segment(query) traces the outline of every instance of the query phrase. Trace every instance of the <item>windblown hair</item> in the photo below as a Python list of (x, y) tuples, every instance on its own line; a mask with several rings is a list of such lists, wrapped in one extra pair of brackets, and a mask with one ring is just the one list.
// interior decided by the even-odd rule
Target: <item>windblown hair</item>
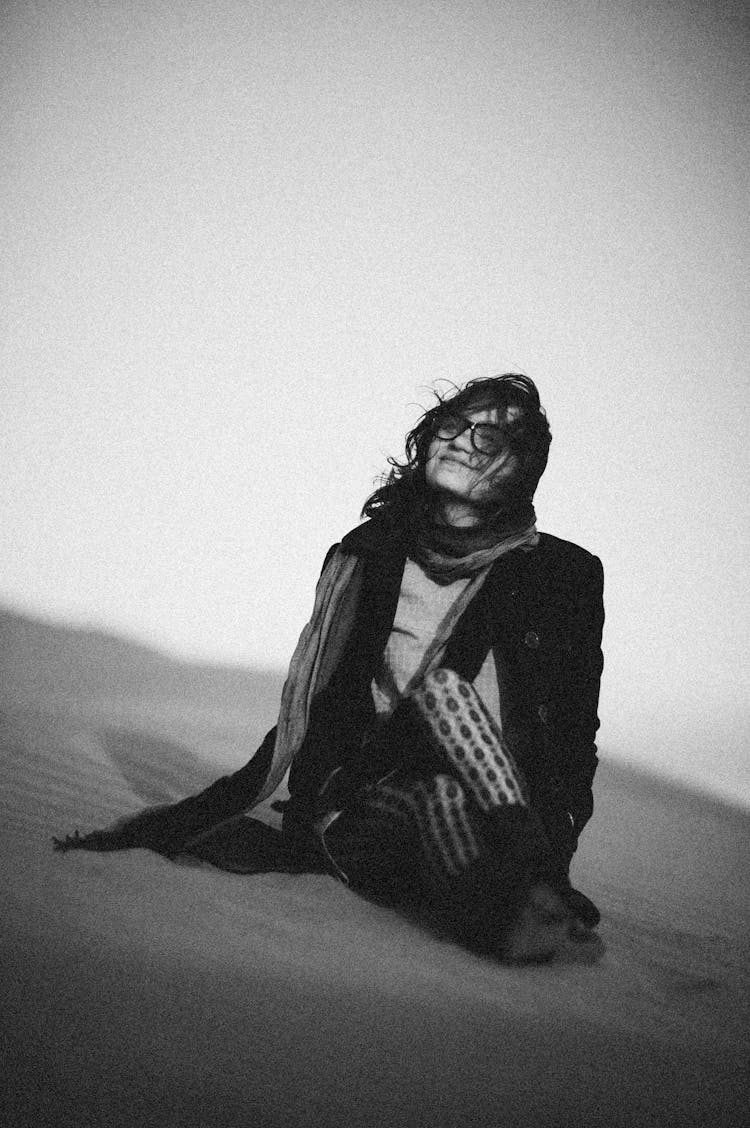
[(486, 503), (486, 516), (490, 521), (501, 511), (530, 504), (539, 480), (546, 466), (551, 438), (550, 428), (535, 385), (529, 377), (515, 373), (505, 373), (494, 377), (474, 379), (445, 396), (435, 391), (436, 403), (426, 411), (406, 437), (404, 461), (389, 456), (390, 470), (382, 484), (366, 499), (361, 516), (371, 517), (379, 513), (397, 523), (412, 511), (415, 504), (428, 510), (433, 499), (425, 478), (425, 467), (438, 420), (446, 410), (459, 413), (486, 408), (497, 408), (502, 421), (508, 408), (516, 408), (515, 417), (503, 425), (511, 448), (519, 458), (520, 468), (512, 497), (505, 492), (502, 498)]

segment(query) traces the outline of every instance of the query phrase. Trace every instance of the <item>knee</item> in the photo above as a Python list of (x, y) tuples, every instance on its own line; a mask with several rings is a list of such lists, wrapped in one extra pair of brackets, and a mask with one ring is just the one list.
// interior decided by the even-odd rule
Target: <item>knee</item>
[(439, 667), (426, 673), (419, 683), (412, 689), (412, 695), (428, 692), (444, 692), (450, 689), (457, 690), (459, 684), (467, 684), (455, 671), (448, 667)]
[(451, 668), (441, 667), (427, 673), (411, 691), (410, 698), (421, 713), (436, 713), (445, 712), (454, 714), (458, 712), (462, 704), (476, 698), (476, 692), (470, 684)]

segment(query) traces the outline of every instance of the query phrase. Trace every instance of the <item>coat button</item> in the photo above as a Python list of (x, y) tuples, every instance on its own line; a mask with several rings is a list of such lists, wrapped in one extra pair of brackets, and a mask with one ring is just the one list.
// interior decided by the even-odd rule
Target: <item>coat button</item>
[(540, 643), (540, 637), (536, 631), (531, 630), (526, 632), (524, 638), (524, 642), (527, 647), (534, 649), (538, 648)]

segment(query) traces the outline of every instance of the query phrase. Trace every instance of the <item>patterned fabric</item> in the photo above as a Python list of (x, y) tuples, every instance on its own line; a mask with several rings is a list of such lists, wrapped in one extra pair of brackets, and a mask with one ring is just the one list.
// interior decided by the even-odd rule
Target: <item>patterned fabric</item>
[(465, 791), (452, 776), (438, 774), (427, 781), (420, 780), (399, 785), (384, 783), (374, 786), (368, 803), (388, 820), (400, 824), (402, 829), (411, 827), (416, 830), (417, 838), (433, 880), (441, 882), (445, 875), (457, 876), (479, 857), (479, 847), (471, 824)]
[(504, 743), (499, 727), (476, 691), (452, 670), (440, 669), (424, 680), (411, 696), (435, 743), (442, 748), (476, 803), (485, 813), (494, 807), (518, 803), (526, 806), (527, 798), (520, 773)]
[(422, 750), (403, 749), (403, 764), (363, 791), (325, 833), (323, 845), (339, 876), (360, 891), (397, 905), (428, 906), (429, 921), (464, 942), (500, 944), (532, 885), (545, 879), (549, 858), (548, 846), (527, 804), (524, 781), (498, 730), (473, 687), (451, 670), (439, 669), (429, 674), (408, 700), (433, 754), (431, 763)]

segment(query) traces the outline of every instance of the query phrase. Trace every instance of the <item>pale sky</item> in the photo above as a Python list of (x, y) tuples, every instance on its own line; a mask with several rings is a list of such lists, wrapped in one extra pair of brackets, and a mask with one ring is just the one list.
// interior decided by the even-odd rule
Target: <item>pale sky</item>
[(537, 495), (538, 525), (602, 556), (607, 587), (602, 747), (749, 803), (748, 708), (750, 425), (748, 298), (748, 28), (741, 3), (458, 1), (203, 0), (6, 1), (2, 8), (2, 435), (0, 600), (26, 610), (119, 630), (188, 657), (283, 667), (311, 608), (313, 587), (325, 549), (357, 521), (362, 502), (439, 381), (521, 369), (538, 383), (554, 434), (549, 467)]

